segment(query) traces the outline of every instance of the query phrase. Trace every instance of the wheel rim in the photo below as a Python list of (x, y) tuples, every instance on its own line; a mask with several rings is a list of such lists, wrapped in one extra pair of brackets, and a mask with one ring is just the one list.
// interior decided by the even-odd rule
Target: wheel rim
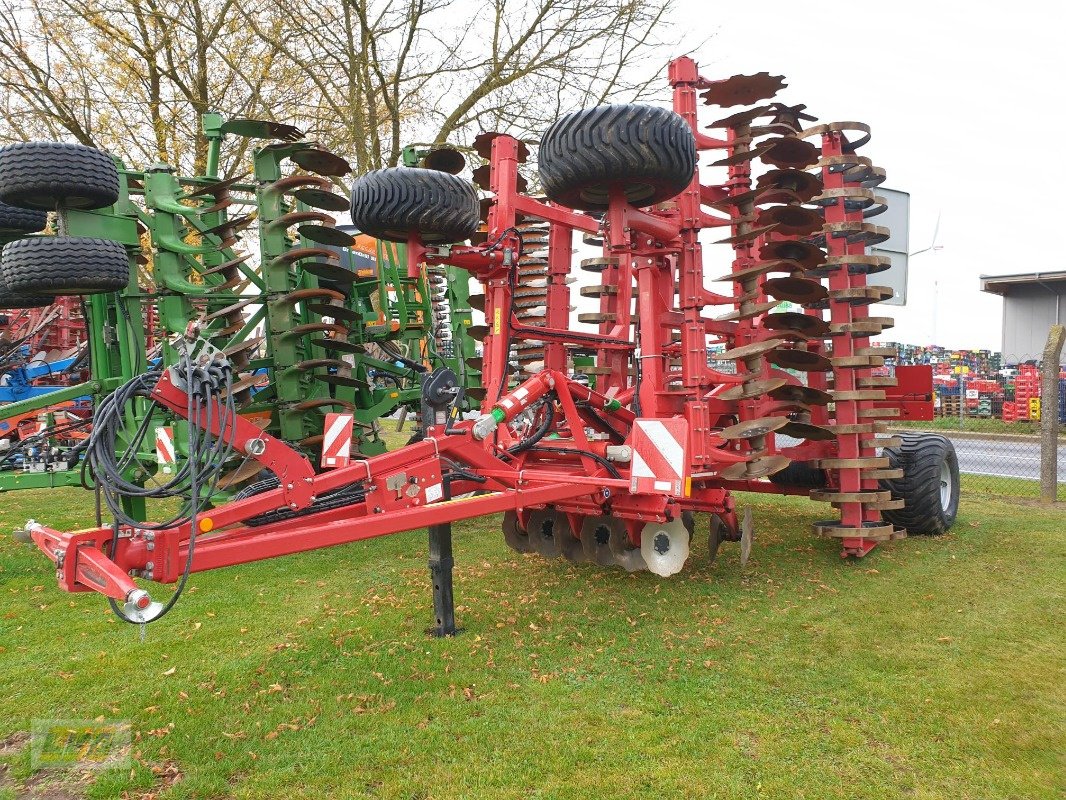
[(940, 472), (940, 500), (942, 509), (946, 511), (950, 506), (952, 499), (951, 470), (946, 459), (941, 465)]

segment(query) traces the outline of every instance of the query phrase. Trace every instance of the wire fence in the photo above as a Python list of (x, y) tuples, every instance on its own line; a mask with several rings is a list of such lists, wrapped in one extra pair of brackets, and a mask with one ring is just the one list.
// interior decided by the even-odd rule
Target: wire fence
[(1060, 424), (1055, 457), (1057, 462), (1057, 499), (1066, 500), (1066, 380), (1066, 372), (1058, 365), (1050, 365), (1057, 385), (1057, 397), (1043, 397), (1043, 369), (1038, 356), (1013, 357), (987, 351), (954, 351), (936, 347), (915, 347), (896, 345), (899, 356), (886, 364), (890, 370), (899, 365), (929, 364), (934, 370), (934, 418), (930, 421), (900, 422), (898, 430), (927, 430), (942, 434), (953, 442), (964, 478), (964, 490), (986, 494), (1039, 497), (1041, 493), (1041, 420), (1047, 414), (1056, 414)]

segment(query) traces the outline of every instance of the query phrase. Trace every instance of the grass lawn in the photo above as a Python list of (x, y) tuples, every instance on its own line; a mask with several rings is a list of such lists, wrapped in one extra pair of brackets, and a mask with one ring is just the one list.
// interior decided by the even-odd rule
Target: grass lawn
[[(435, 641), (422, 634), (431, 616), (424, 533), (417, 532), (195, 576), (182, 603), (140, 643), (137, 628), (115, 621), (99, 595), (60, 593), (44, 558), (5, 534), (30, 515), (63, 530), (91, 521), (91, 496), (74, 489), (0, 496), (0, 697), (0, 797), (135, 797), (156, 792), (163, 798), (812, 798), (1062, 798), (1066, 709), (1062, 629), (1066, 512), (970, 494), (955, 530), (940, 539), (912, 538), (880, 548), (863, 561), (841, 561), (833, 544), (810, 535), (809, 524), (828, 510), (803, 499), (746, 495), (756, 514), (756, 543), (747, 569), (740, 568), (737, 546), (725, 545), (715, 565), (706, 564), (705, 519), (687, 570), (673, 580), (517, 555), (504, 548), (496, 517), (456, 525), (456, 591), (462, 636)], [(19, 735), (36, 718), (97, 719), (131, 721), (134, 764), (94, 779), (32, 772)]]

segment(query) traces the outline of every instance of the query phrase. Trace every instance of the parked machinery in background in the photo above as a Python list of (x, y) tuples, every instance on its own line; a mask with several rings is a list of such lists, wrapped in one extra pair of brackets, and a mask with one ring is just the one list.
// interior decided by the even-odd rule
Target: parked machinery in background
[[(191, 324), (230, 361), (237, 412), (318, 461), (327, 414), (350, 414), (353, 446), (361, 455), (384, 452), (379, 420), (401, 408), (419, 409), (421, 375), (434, 367), (453, 366), (472, 386), (478, 376), (464, 365), (474, 345), (464, 333), (472, 324), (465, 286), (442, 292), (438, 274), (407, 275), (404, 246), (372, 240), (335, 224), (334, 213), (347, 210), (348, 201), (333, 190), (350, 168), (345, 160), (306, 140), (290, 125), (204, 114), (202, 127), (208, 142), (206, 174), (186, 179), (162, 163), (137, 173), (93, 148), (55, 143), (29, 143), (0, 149), (0, 194), (23, 206), (0, 206), (0, 227), (11, 241), (0, 258), (0, 306), (44, 307), (39, 311), (8, 312), (9, 328), (19, 321), (26, 352), (75, 328), (78, 334), (78, 381), (43, 387), (38, 365), (11, 376), (25, 391), (2, 399), (0, 423), (17, 430), (18, 423), (78, 398), (92, 405), (137, 374), (170, 366), (177, 356), (170, 341)], [(0, 472), (2, 489), (83, 483), (82, 469), (56, 461), (46, 470)], [(222, 180), (217, 173), (222, 142), (226, 136), (267, 140), (255, 151), (251, 173)], [(150, 480), (162, 462), (150, 435), (135, 461), (139, 480)], [(253, 479), (261, 468), (236, 460), (218, 488), (231, 491)], [(165, 429), (164, 443), (173, 439), (172, 417), (160, 417), (144, 424)], [(48, 212), (54, 212), (52, 235), (35, 235), (46, 226)], [(183, 459), (180, 424), (175, 458)], [(9, 459), (8, 466), (24, 465), (22, 459)], [(35, 435), (49, 440), (50, 428)]]

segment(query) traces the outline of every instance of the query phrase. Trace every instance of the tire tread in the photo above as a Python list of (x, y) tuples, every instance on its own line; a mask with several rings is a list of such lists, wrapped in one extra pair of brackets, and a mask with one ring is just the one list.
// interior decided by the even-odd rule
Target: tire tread
[(59, 208), (97, 209), (113, 205), (119, 199), (120, 185), (117, 167), (111, 157), (104, 151), (83, 145), (58, 142), (39, 141), (17, 143), (0, 148), (0, 202), (21, 208), (47, 211)]
[(351, 197), (352, 223), (362, 232), (379, 239), (404, 243), (411, 232), (418, 232), (426, 243), (454, 243), (469, 239), (476, 231), (480, 222), (480, 208), (478, 198), (472, 184), (458, 176), (430, 169), (407, 167), (397, 167), (371, 171), (361, 176), (354, 182)]
[[(901, 447), (885, 448), (884, 453), (890, 460), (890, 468), (903, 468), (903, 478), (881, 481), (881, 487), (890, 491), (893, 498), (905, 500), (905, 508), (881, 512), (884, 520), (905, 529), (912, 534), (939, 535), (947, 532), (955, 521), (959, 500), (958, 463), (953, 444), (945, 437), (934, 434), (903, 434)], [(948, 460), (952, 474), (953, 501), (947, 510), (942, 507), (940, 499), (940, 469), (944, 458)]]
[(640, 104), (614, 104), (585, 109), (560, 118), (545, 133), (540, 144), (538, 163), (542, 184), (549, 199), (571, 208), (593, 210), (607, 207), (602, 199), (611, 187), (622, 186), (634, 204), (646, 206), (676, 197), (691, 182), (696, 166), (696, 143), (688, 123), (672, 110)]
[(16, 240), (4, 246), (0, 260), (0, 273), (9, 290), (15, 295), (86, 295), (115, 291), (125, 288), (130, 280), (129, 258), (125, 246), (117, 241), (84, 237), (55, 237), (43, 236)]

